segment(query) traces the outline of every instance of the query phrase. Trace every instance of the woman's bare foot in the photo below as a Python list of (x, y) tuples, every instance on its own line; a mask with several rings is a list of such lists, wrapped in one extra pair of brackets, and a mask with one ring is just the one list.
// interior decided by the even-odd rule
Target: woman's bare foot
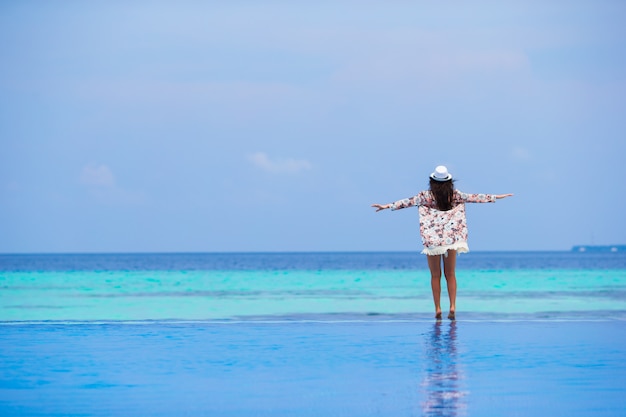
[(449, 312), (448, 319), (453, 320), (455, 320), (455, 312), (456, 311), (452, 310)]

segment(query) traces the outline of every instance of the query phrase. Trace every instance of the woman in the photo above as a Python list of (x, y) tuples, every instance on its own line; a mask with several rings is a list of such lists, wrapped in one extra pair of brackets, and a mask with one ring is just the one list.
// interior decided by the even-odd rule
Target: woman
[(413, 197), (401, 200), (388, 204), (373, 204), (377, 212), (386, 209), (397, 210), (414, 206), (419, 206), (420, 222), (420, 232), (424, 246), (422, 253), (427, 255), (427, 260), (431, 275), (431, 285), (436, 312), (436, 319), (441, 319), (442, 315), (440, 302), (441, 286), (441, 265), (443, 260), (443, 269), (446, 280), (450, 302), (449, 319), (454, 320), (456, 307), (456, 291), (457, 287), (455, 274), (457, 253), (468, 252), (465, 207), (465, 203), (486, 203), (514, 195), (512, 194), (467, 194), (454, 189), (454, 182), (451, 175), (445, 166), (437, 166), (435, 170), (430, 176), (430, 190), (421, 192)]

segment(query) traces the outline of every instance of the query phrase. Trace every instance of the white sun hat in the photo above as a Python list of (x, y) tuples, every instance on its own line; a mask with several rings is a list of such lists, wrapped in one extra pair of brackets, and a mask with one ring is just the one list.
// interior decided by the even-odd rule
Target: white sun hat
[(430, 174), (430, 178), (434, 180), (444, 182), (442, 181), (447, 181), (452, 179), (452, 175), (450, 174), (445, 166), (441, 165), (436, 167), (434, 172)]

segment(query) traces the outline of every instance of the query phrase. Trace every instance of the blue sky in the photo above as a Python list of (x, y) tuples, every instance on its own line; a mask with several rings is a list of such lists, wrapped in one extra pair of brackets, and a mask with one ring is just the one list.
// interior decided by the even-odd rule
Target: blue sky
[(0, 252), (302, 251), (421, 250), (417, 210), (375, 213), (369, 206), (408, 197), (427, 187), (427, 177), (436, 165), (447, 164), (462, 192), (515, 193), (515, 197), (492, 204), (468, 206), (471, 250), (566, 250), (575, 244), (613, 244), (626, 242), (625, 198), (626, 156), (626, 3), (621, 1), (223, 1), (65, 1), (26, 1), (0, 3)]

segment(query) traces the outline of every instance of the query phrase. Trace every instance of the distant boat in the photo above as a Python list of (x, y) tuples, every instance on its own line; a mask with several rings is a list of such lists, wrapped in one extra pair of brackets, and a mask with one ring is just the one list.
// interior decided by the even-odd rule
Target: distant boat
[(570, 249), (574, 252), (594, 252), (592, 253), (599, 252), (626, 252), (626, 245), (578, 245), (574, 246)]

